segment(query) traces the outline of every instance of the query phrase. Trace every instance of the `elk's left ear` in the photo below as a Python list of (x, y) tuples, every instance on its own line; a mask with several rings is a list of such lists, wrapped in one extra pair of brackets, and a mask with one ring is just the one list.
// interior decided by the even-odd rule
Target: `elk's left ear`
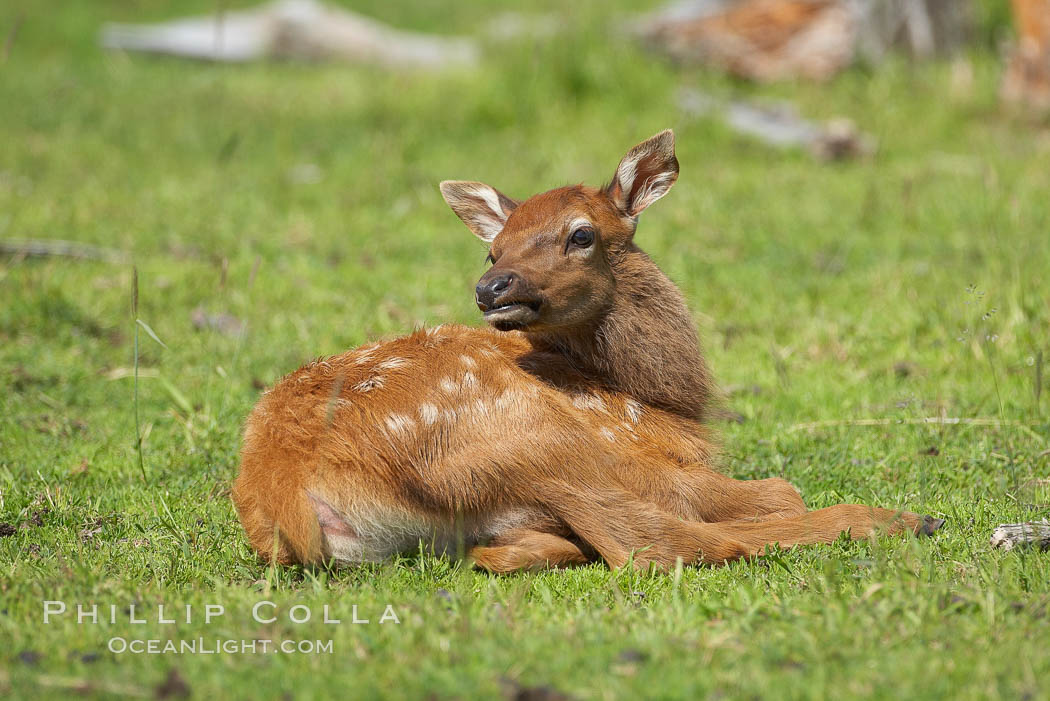
[(618, 208), (629, 216), (634, 217), (666, 194), (677, 179), (679, 172), (679, 165), (674, 152), (674, 133), (668, 129), (635, 146), (622, 159), (611, 182), (606, 188), (606, 192)]
[(479, 182), (461, 181), (444, 181), (439, 184), (441, 192), (446, 202), (475, 235), (484, 242), (491, 243), (503, 228), (511, 212), (517, 207), (519, 203), (487, 185)]

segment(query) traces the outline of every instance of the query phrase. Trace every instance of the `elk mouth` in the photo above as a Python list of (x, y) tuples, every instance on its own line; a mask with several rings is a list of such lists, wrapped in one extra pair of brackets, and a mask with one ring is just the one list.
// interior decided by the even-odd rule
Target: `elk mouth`
[(541, 302), (537, 300), (516, 300), (518, 301), (503, 302), (484, 311), (484, 320), (500, 331), (507, 331), (524, 328), (538, 319)]

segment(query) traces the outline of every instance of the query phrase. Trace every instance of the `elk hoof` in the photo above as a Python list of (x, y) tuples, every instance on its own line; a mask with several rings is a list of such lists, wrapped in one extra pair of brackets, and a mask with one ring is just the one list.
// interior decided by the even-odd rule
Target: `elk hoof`
[(942, 527), (945, 522), (945, 519), (932, 517), (925, 514), (922, 518), (922, 524), (917, 534), (929, 536)]

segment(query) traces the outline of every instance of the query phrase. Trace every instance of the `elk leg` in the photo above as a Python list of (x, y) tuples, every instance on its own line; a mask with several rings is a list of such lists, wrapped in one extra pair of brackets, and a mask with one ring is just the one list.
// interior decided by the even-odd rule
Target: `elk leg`
[[(707, 468), (697, 469), (674, 476), (679, 483), (680, 497), (688, 498), (688, 509), (681, 516), (703, 522), (720, 522), (737, 520), (778, 518), (796, 516), (806, 513), (807, 509), (797, 489), (787, 481), (780, 478), (771, 478), (756, 480), (737, 480)], [(657, 505), (668, 507), (657, 500)], [(678, 513), (676, 508), (671, 511)]]
[(720, 563), (746, 556), (750, 552), (745, 544), (718, 530), (717, 524), (706, 524), (682, 520), (639, 498), (630, 492), (615, 486), (586, 486), (580, 483), (548, 482), (535, 487), (543, 507), (563, 521), (581, 539), (600, 554), (609, 566), (615, 568), (631, 562), (640, 568), (653, 564), (662, 569), (671, 569), (680, 558), (685, 563)]
[[(809, 512), (799, 492), (792, 484), (781, 478), (767, 478), (753, 481), (739, 481), (743, 498), (728, 508), (729, 518), (724, 519), (730, 521), (760, 521), (798, 516)], [(722, 504), (720, 509), (725, 509), (726, 504)], [(703, 520), (714, 520), (709, 517)]]
[[(493, 499), (489, 507), (529, 507), (548, 515), (565, 530), (560, 533), (545, 527), (531, 529), (558, 535), (570, 532), (614, 568), (632, 561), (643, 566), (651, 562), (665, 568), (673, 567), (679, 558), (684, 562), (720, 562), (748, 555), (747, 547), (704, 524), (660, 508), (649, 498), (638, 495), (620, 473), (630, 473), (630, 463), (612, 455), (596, 458), (580, 452), (579, 445), (568, 437), (564, 442), (543, 435), (528, 443), (522, 435), (521, 442), (507, 442), (501, 451), (518, 459), (498, 462), (491, 470), (479, 470), (476, 458), (468, 452), (447, 462), (417, 491), (425, 496), (431, 508), (454, 512), (476, 511), (478, 502)], [(674, 466), (652, 462), (652, 483), (670, 496), (680, 488)], [(537, 445), (545, 446), (542, 453), (535, 450)]]
[(680, 520), (622, 490), (607, 488), (574, 491), (566, 485), (553, 487), (559, 491), (546, 505), (580, 537), (597, 550), (611, 567), (619, 567), (632, 559), (639, 566), (654, 564), (663, 569), (671, 568), (680, 557), (684, 563), (722, 564), (731, 560), (760, 555), (768, 544), (777, 543), (783, 547), (833, 542), (845, 531), (854, 539), (862, 539), (882, 529), (891, 534), (908, 531), (917, 534), (930, 534), (942, 525), (944, 521), (908, 512), (874, 508), (861, 505), (839, 505), (795, 516), (759, 521), (736, 521), (713, 523), (700, 523)]
[[(832, 542), (845, 530), (855, 538), (864, 538), (882, 525), (895, 533), (907, 528), (915, 533), (935, 530), (917, 514), (853, 505), (844, 505), (788, 517), (757, 521), (699, 522), (689, 511), (689, 504), (671, 511), (659, 507), (660, 498), (673, 500), (685, 490), (687, 501), (710, 499), (710, 491), (698, 490), (697, 471), (660, 462), (580, 460), (579, 452), (555, 450), (549, 442), (542, 462), (508, 467), (489, 473), (479, 472), (473, 464), (466, 464), (461, 472), (471, 477), (470, 481), (459, 479), (453, 484), (431, 481), (427, 488), (452, 499), (451, 510), (468, 510), (479, 489), (500, 495), (502, 501), (535, 507), (563, 524), (614, 568), (633, 561), (638, 567), (653, 564), (668, 570), (678, 562), (715, 564), (760, 554), (767, 544), (776, 543), (786, 546)], [(528, 451), (517, 452), (514, 445), (504, 447), (516, 455), (531, 455)], [(572, 465), (572, 470), (552, 470), (551, 465)], [(725, 478), (723, 486), (747, 484)], [(459, 476), (461, 471), (446, 469), (445, 474)]]
[(770, 478), (755, 480), (736, 480), (712, 471), (713, 475), (722, 483), (728, 498), (720, 500), (716, 503), (712, 500), (707, 500), (701, 505), (705, 521), (744, 520), (764, 520), (772, 518), (783, 518), (801, 515), (807, 512), (807, 508), (798, 490), (789, 482), (781, 478)]
[(688, 520), (707, 522), (719, 522), (743, 519), (762, 519), (800, 515), (808, 511), (797, 490), (788, 481), (778, 478), (755, 480), (736, 480), (699, 463), (684, 465), (667, 460), (625, 460), (617, 464), (615, 469), (617, 481), (641, 499), (652, 503), (670, 513)]
[(713, 524), (725, 534), (745, 544), (751, 555), (760, 555), (767, 545), (775, 543), (785, 548), (800, 545), (835, 542), (844, 532), (853, 540), (863, 539), (879, 531), (883, 531), (890, 535), (908, 532), (918, 535), (930, 535), (944, 524), (943, 520), (904, 511), (877, 508), (853, 504), (841, 504), (795, 516), (761, 521), (737, 521)]
[(579, 545), (559, 535), (528, 529), (515, 529), (500, 536), (487, 546), (479, 546), (472, 548), (467, 556), (478, 567), (494, 573), (507, 573), (520, 570), (534, 570), (583, 564), (592, 560), (583, 551)]

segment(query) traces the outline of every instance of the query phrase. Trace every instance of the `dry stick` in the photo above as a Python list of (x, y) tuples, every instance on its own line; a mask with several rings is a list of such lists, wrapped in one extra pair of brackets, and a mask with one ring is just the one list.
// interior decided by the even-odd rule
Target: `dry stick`
[(996, 392), (998, 402), (1000, 418), (1004, 417), (1004, 409), (999, 386), (997, 375), (991, 355), (991, 353), (986, 351), (984, 354), (987, 359), (993, 379), (993, 381)]
[(69, 241), (50, 239), (46, 240), (34, 239), (6, 239), (0, 241), (0, 254), (24, 257), (64, 257), (83, 260), (95, 260), (107, 262), (120, 263), (128, 262), (128, 255), (122, 251)]
[(20, 12), (16, 17), (13, 25), (6, 38), (3, 48), (2, 54), (0, 54), (0, 63), (6, 63), (9, 56), (18, 32), (24, 20), (24, 15)]
[(37, 684), (44, 688), (60, 689), (70, 693), (86, 694), (97, 692), (121, 696), (148, 697), (155, 695), (146, 689), (126, 684), (115, 683), (77, 678), (46, 675), (41, 675), (37, 680)]
[(1037, 414), (1040, 414), (1040, 403), (1042, 387), (1042, 377), (1043, 351), (1041, 350), (1037, 353), (1035, 369), (1035, 401)]
[(139, 352), (138, 294), (138, 280), (137, 265), (133, 269), (132, 294), (132, 309), (135, 320), (134, 351), (134, 407), (137, 456), (141, 474), (144, 482), (148, 482), (144, 466), (142, 446), (142, 436), (140, 428), (138, 388)]
[(1034, 432), (1028, 425), (1021, 424), (1017, 427), (1029, 435), (1045, 445), (1047, 441), (1044, 437)]
[[(801, 430), (810, 430), (827, 427), (846, 426), (880, 426), (898, 424), (930, 424), (996, 426), (996, 427), (1011, 426), (1029, 430), (1029, 425), (1036, 425), (1040, 423), (1036, 421), (1027, 422), (988, 418), (928, 417), (922, 418), (881, 418), (834, 420), (830, 420), (796, 424), (789, 428), (787, 432), (795, 432)], [(1044, 438), (1032, 432), (1034, 436), (1045, 442)]]

